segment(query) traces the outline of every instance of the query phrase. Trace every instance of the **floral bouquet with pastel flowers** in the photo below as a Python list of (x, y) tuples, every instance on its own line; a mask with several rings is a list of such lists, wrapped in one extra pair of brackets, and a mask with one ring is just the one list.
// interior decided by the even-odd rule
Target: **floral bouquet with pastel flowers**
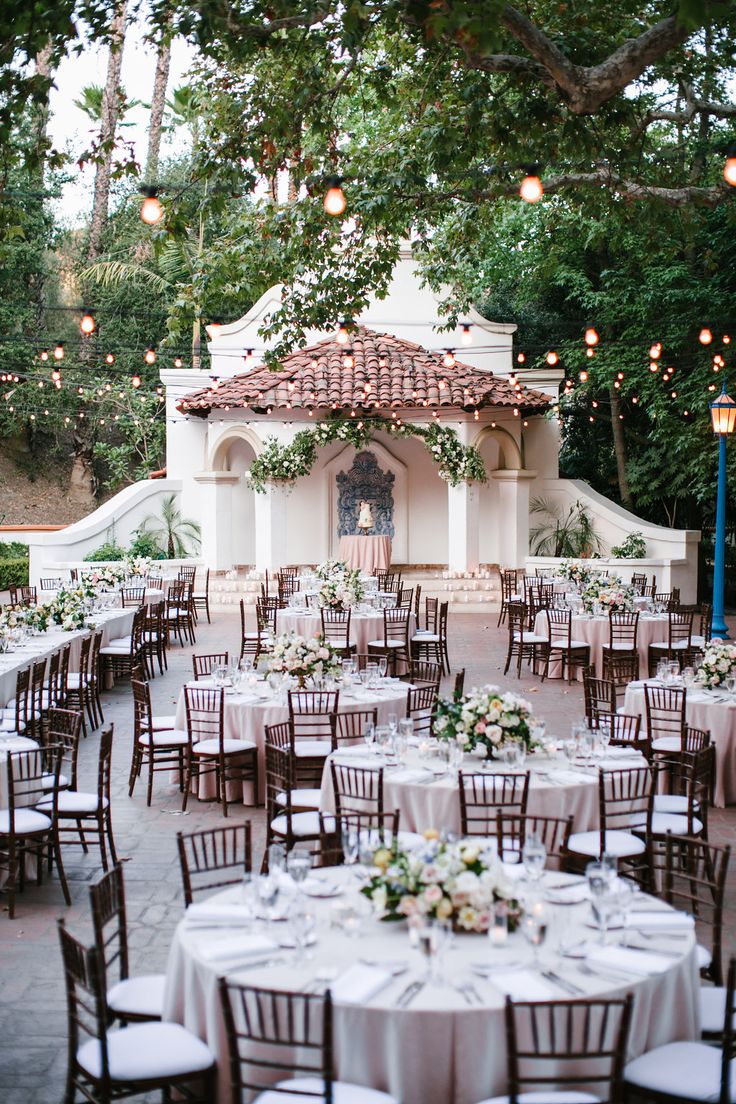
[(438, 740), (455, 742), (464, 750), (471, 751), (477, 748), (485, 748), (487, 757), (492, 758), (504, 747), (513, 742), (520, 743), (528, 752), (540, 745), (532, 733), (534, 721), (531, 704), (514, 693), (489, 685), (475, 687), (466, 695), (456, 699), (439, 699), (433, 723), (433, 734)]

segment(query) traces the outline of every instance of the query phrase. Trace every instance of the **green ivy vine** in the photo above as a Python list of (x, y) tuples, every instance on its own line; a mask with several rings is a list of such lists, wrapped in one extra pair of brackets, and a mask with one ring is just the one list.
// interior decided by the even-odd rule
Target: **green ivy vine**
[(359, 420), (327, 420), (297, 433), (290, 445), (283, 445), (273, 435), (265, 438), (263, 451), (251, 464), (248, 474), (249, 483), (257, 493), (264, 493), (269, 482), (293, 483), (310, 473), (317, 459), (317, 449), (335, 441), (350, 443), (357, 449), (363, 449), (377, 431), (386, 431), (396, 438), (413, 437), (422, 439), (433, 460), (437, 463), (440, 477), (454, 487), (464, 481), (486, 482), (487, 477), (483, 461), (477, 449), (463, 445), (454, 429), (433, 423), (425, 427), (377, 418), (364, 418)]

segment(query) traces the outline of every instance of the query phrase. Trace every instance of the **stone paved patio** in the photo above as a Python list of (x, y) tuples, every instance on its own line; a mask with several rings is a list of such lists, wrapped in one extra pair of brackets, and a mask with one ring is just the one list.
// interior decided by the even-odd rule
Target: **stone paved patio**
[[(74, 904), (67, 910), (56, 879), (41, 886), (30, 885), (18, 901), (15, 920), (8, 920), (6, 907), (0, 918), (0, 1098), (4, 1104), (55, 1104), (62, 1099), (66, 1066), (66, 1010), (56, 922), (63, 915), (70, 929), (82, 939), (90, 939), (88, 889), (102, 871), (95, 853), (84, 856), (80, 848), (70, 848), (64, 855)], [(124, 860), (132, 972), (164, 971), (171, 934), (182, 913), (182, 897), (175, 843), (175, 833), (224, 823), (216, 805), (190, 801), (187, 815), (180, 815), (181, 797), (163, 773), (156, 776), (152, 807), (145, 807), (145, 786), (139, 782), (134, 798), (128, 799), (127, 784), (132, 738), (132, 705), (128, 683), (122, 683), (103, 696), (107, 722), (115, 722), (113, 769), (113, 824), (119, 857)], [(450, 654), (453, 670), (467, 667), (466, 685), (498, 680), (527, 694), (551, 732), (568, 733), (571, 722), (582, 715), (582, 688), (550, 681), (544, 685), (528, 675), (501, 680), (506, 643), (506, 629), (496, 630), (496, 614), (455, 615), (450, 621)], [(218, 613), (212, 625), (199, 623), (196, 648), (172, 647), (169, 656), (169, 672), (150, 683), (154, 708), (158, 713), (172, 713), (182, 681), (191, 675), (191, 653), (239, 648), (239, 620), (236, 612)], [(80, 751), (80, 788), (95, 786), (98, 734), (90, 734)], [(711, 820), (713, 842), (736, 843), (736, 808), (715, 811)], [(251, 818), (254, 831), (254, 863), (260, 863), (264, 836), (264, 813), (232, 806), (229, 823), (244, 815)], [(736, 861), (732, 864), (726, 923), (726, 953), (736, 945)]]

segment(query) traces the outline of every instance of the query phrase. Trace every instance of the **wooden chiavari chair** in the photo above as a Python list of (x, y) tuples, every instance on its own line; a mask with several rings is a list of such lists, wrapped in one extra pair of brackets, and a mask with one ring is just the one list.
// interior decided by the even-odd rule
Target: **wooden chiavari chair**
[(521, 815), (526, 814), (530, 775), (529, 771), (522, 773), (470, 773), (458, 771), (458, 782), (461, 828), (462, 836), (479, 836), (492, 839), (496, 833), (496, 817), (499, 809)]
[(238, 825), (201, 830), (186, 834), (177, 832), (177, 848), (181, 870), (185, 908), (193, 903), (195, 895), (232, 885), (241, 884), (244, 875), (252, 870), (252, 836), (250, 820)]
[(186, 755), (186, 775), (182, 809), (186, 810), (190, 790), (194, 778), (200, 785), (203, 778), (210, 774), (214, 775), (217, 801), (221, 803), (224, 817), (228, 815), (227, 783), (232, 781), (253, 783), (254, 805), (258, 803), (258, 757), (256, 744), (249, 741), (226, 739), (224, 729), (224, 690), (220, 688), (203, 688), (195, 686), (184, 686), (184, 692), (187, 722), (188, 744)]

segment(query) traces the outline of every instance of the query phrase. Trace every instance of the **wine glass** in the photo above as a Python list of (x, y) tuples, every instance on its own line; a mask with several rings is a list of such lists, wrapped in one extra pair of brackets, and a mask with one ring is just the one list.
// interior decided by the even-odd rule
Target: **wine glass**
[(347, 827), (343, 827), (341, 837), (342, 847), (345, 865), (352, 867), (356, 866), (358, 862), (360, 847), (360, 839), (358, 829)]
[(443, 980), (441, 967), (443, 953), (449, 942), (451, 930), (447, 922), (436, 919), (430, 919), (418, 929), (417, 943), (419, 951), (425, 957), (425, 981), (441, 984)]
[(523, 915), (521, 923), (523, 935), (533, 950), (533, 965), (538, 968), (539, 962), (539, 952), (546, 939), (549, 921), (547, 909), (542, 901), (537, 900), (530, 904)]
[(300, 890), (309, 873), (312, 867), (312, 855), (307, 851), (301, 851), (294, 849), (289, 854), (286, 861), (286, 867), (288, 874)]
[(267, 920), (273, 920), (275, 907), (279, 896), (280, 890), (279, 880), (276, 875), (272, 873), (261, 874), (256, 881), (256, 891), (262, 914)]
[(378, 725), (375, 730), (376, 742), (381, 753), (385, 754), (390, 741), (390, 728), (386, 725)]
[(306, 953), (316, 928), (316, 916), (313, 910), (306, 903), (300, 902), (292, 911), (290, 915), (290, 927), (295, 946), (294, 965), (302, 965), (307, 957)]
[(599, 926), (600, 936), (600, 943), (604, 945), (606, 940), (608, 920), (616, 908), (615, 893), (611, 890), (615, 880), (615, 868), (602, 858), (599, 862), (589, 863), (586, 868), (586, 880), (591, 894), (593, 915)]
[(269, 872), (273, 872), (277, 875), (284, 870), (286, 854), (286, 850), (284, 844), (279, 842), (274, 842), (269, 845), (268, 852), (268, 866)]
[(403, 718), (399, 720), (398, 731), (399, 738), (403, 739), (405, 745), (407, 747), (414, 734), (414, 728), (412, 718)]
[(376, 725), (371, 721), (366, 724), (363, 735), (364, 740), (369, 752), (373, 752), (374, 743), (376, 735)]
[(522, 849), (522, 861), (527, 878), (532, 882), (538, 882), (542, 875), (546, 864), (547, 852), (545, 844), (537, 832), (528, 835)]
[(392, 712), (388, 714), (387, 718), (387, 722), (390, 732), (391, 737), (395, 736), (398, 728), (398, 718), (397, 714)]
[(378, 660), (378, 669), (379, 677), (382, 679), (386, 677), (387, 671), (388, 661), (386, 656), (381, 656)]

